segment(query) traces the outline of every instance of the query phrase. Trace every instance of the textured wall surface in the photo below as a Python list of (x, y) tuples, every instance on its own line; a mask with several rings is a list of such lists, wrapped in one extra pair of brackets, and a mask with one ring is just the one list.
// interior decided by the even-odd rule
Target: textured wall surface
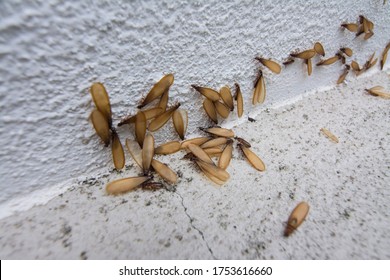
[[(190, 88), (190, 84), (205, 85), (216, 88), (226, 84), (240, 83), (245, 98), (245, 114), (240, 122), (272, 105), (276, 105), (306, 92), (334, 85), (342, 70), (340, 63), (322, 68), (315, 68), (312, 76), (308, 77), (301, 61), (290, 66), (276, 76), (265, 70), (268, 93), (265, 105), (254, 107), (249, 103), (253, 84), (259, 64), (253, 59), (257, 55), (283, 62), (291, 51), (310, 48), (316, 40), (322, 42), (329, 58), (343, 45), (354, 49), (354, 59), (363, 64), (374, 51), (379, 55), (389, 40), (389, 5), (380, 0), (374, 1), (247, 1), (145, 1), (50, 1), (0, 1), (0, 145), (0, 175), (1, 181), (0, 204), (25, 196), (34, 201), (33, 193), (45, 194), (72, 180), (106, 172), (112, 168), (110, 151), (101, 144), (88, 119), (93, 106), (88, 91), (89, 86), (97, 80), (104, 83), (110, 95), (115, 122), (122, 116), (135, 112), (135, 106), (141, 98), (164, 73), (175, 73), (175, 82), (170, 91), (171, 102), (178, 101), (188, 110), (190, 119), (189, 133), (194, 133), (196, 127), (209, 124), (202, 108), (202, 98)], [(375, 23), (375, 35), (367, 42), (338, 27), (343, 22), (355, 22), (361, 13)], [(170, 125), (155, 135), (158, 141), (178, 139)], [(237, 122), (235, 115), (221, 123), (227, 127)], [(122, 141), (132, 132), (125, 128), (119, 130)], [(356, 78), (351, 75), (347, 80)]]

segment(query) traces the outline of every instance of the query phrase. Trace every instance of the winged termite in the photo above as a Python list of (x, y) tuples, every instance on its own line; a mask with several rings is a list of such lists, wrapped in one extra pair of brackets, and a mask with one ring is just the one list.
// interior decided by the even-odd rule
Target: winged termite
[(154, 138), (152, 134), (148, 133), (145, 137), (143, 145), (142, 154), (142, 164), (144, 175), (147, 175), (149, 172), (150, 167), (154, 154), (154, 148), (155, 150), (154, 143)]
[(151, 163), (152, 166), (155, 171), (166, 181), (173, 184), (177, 182), (177, 174), (170, 168), (165, 164), (157, 160), (153, 159)]
[(235, 97), (236, 102), (237, 100), (237, 112), (239, 119), (243, 114), (243, 99), (240, 87), (239, 86), (236, 82), (235, 84), (236, 90)]
[(173, 123), (176, 131), (181, 139), (184, 140), (188, 124), (188, 115), (186, 110), (178, 109), (176, 110), (175, 110), (172, 117), (173, 119)]
[(234, 133), (232, 130), (218, 127), (212, 127), (208, 128), (198, 128), (205, 132), (213, 135), (216, 136), (229, 138), (233, 138), (234, 137)]
[(174, 77), (173, 74), (168, 74), (164, 76), (152, 87), (152, 88), (144, 99), (139, 108), (141, 108), (148, 104), (154, 100), (162, 96), (165, 91), (167, 91), (174, 81)]
[(259, 70), (258, 76), (254, 84), (254, 91), (252, 100), (252, 104), (261, 103), (263, 103), (265, 99), (266, 95), (265, 81), (264, 78), (263, 74), (261, 70)]
[(105, 144), (106, 148), (109, 145), (110, 141), (110, 129), (109, 124), (106, 118), (103, 114), (103, 113), (96, 109), (94, 109), (91, 114), (90, 118), (98, 136), (100, 137)]
[(216, 124), (218, 123), (217, 111), (216, 110), (214, 103), (210, 99), (206, 98), (203, 102), (203, 107), (206, 113), (211, 120)]
[(291, 213), (288, 219), (284, 234), (287, 237), (300, 226), (305, 219), (309, 211), (309, 205), (305, 202), (300, 202), (294, 209)]
[(309, 59), (315, 56), (316, 52), (314, 49), (310, 49), (297, 53), (291, 53), (290, 56), (302, 59)]
[[(158, 107), (154, 107), (156, 108), (152, 108), (145, 110), (142, 111), (145, 115), (146, 120), (150, 120), (161, 114), (163, 111), (163, 109)], [(136, 119), (136, 115), (131, 115), (133, 116), (128, 116), (124, 118), (122, 118), (118, 125), (119, 126), (121, 126), (125, 124), (135, 123)]]
[(228, 142), (228, 138), (222, 137), (218, 137), (213, 139), (212, 139), (208, 141), (201, 145), (199, 146), (203, 149), (211, 148), (214, 147), (222, 145), (224, 145)]
[(221, 98), (226, 105), (232, 112), (234, 109), (234, 107), (232, 95), (229, 87), (225, 86), (221, 87), (219, 94), (220, 93)]
[(145, 114), (141, 111), (139, 111), (136, 116), (135, 129), (135, 133), (136, 139), (140, 147), (142, 147), (144, 140), (146, 132), (147, 121), (146, 120)]
[(172, 142), (168, 142), (157, 147), (155, 149), (154, 153), (156, 154), (160, 154), (164, 155), (171, 154), (175, 153), (181, 149), (181, 143), (178, 141), (170, 141)]
[(192, 87), (208, 99), (209, 99), (214, 102), (214, 101), (218, 101), (220, 98), (220, 96), (218, 92), (210, 88), (204, 87), (200, 87), (195, 85), (191, 85)]
[(193, 144), (189, 144), (188, 147), (188, 148), (193, 155), (197, 158), (204, 162), (211, 163), (209, 164), (214, 164), (214, 163), (210, 157), (203, 149), (198, 146)]
[(321, 43), (320, 42), (316, 42), (314, 45), (314, 49), (316, 53), (322, 56), (325, 56), (325, 51)]
[(224, 170), (229, 166), (232, 156), (233, 146), (233, 142), (231, 139), (228, 144), (225, 147), (219, 159), (218, 163), (218, 167)]
[(259, 57), (254, 58), (257, 59), (259, 61), (270, 70), (275, 73), (278, 74), (281, 72), (281, 66), (277, 63), (271, 60), (266, 59)]
[(344, 48), (340, 48), (340, 52), (341, 51), (347, 55), (349, 57), (350, 57), (354, 54), (353, 53), (352, 49), (351, 49), (347, 47), (342, 47)]
[(222, 185), (226, 182), (222, 180), (221, 180), (214, 176), (205, 169), (201, 167), (204, 167), (202, 166), (204, 165), (200, 164), (197, 163), (202, 161), (196, 161), (195, 159), (195, 162), (204, 174), (212, 181), (218, 185)]
[(168, 104), (169, 94), (169, 89), (167, 89), (162, 95), (159, 102), (158, 107), (161, 108), (163, 112), (165, 112)]
[(159, 182), (150, 182), (146, 181), (148, 182), (143, 183), (141, 186), (143, 190), (149, 190), (151, 191), (158, 190), (166, 187), (161, 183)]
[(97, 109), (104, 115), (107, 120), (110, 127), (111, 127), (112, 123), (112, 116), (111, 107), (108, 94), (103, 84), (101, 83), (95, 83), (91, 86), (90, 90), (93, 100)]
[(241, 144), (249, 148), (251, 147), (251, 144), (244, 139), (239, 137), (235, 137), (236, 140)]
[(378, 58), (374, 59), (375, 55), (375, 51), (366, 62), (363, 67), (363, 69), (367, 70), (374, 66), (377, 62)]
[(316, 64), (317, 66), (326, 65), (330, 65), (338, 61), (339, 59), (340, 61), (340, 56), (336, 55), (337, 56), (334, 56), (330, 58), (323, 60), (322, 60)]
[(383, 69), (383, 68), (386, 62), (389, 49), (390, 49), (390, 41), (386, 46), (382, 54), (382, 58), (380, 62), (380, 65), (382, 71)]
[(219, 101), (215, 101), (214, 104), (216, 111), (222, 118), (227, 118), (229, 116), (230, 112), (229, 108), (223, 103), (222, 103)]
[(283, 66), (284, 64), (286, 66), (291, 64), (295, 61), (294, 58), (290, 57), (285, 61), (283, 62)]
[(208, 141), (212, 138), (209, 137), (199, 137), (195, 138), (186, 140), (181, 143), (181, 149), (187, 149), (189, 144), (193, 144), (199, 146)]
[(127, 116), (123, 118), (122, 118), (118, 124), (118, 128), (119, 127), (125, 124), (135, 123), (136, 119), (136, 115), (129, 115), (131, 116)]
[(390, 93), (384, 91), (384, 88), (381, 86), (376, 86), (369, 89), (365, 89), (366, 91), (372, 95), (380, 97), (387, 99), (390, 99)]
[[(226, 182), (230, 177), (229, 173), (227, 172), (223, 169), (218, 167), (214, 164), (211, 164), (207, 162), (205, 162), (201, 160), (195, 160), (195, 161), (197, 164), (206, 175), (210, 175), (215, 178), (218, 179), (219, 182)], [(215, 181), (208, 176), (211, 180)], [(219, 183), (216, 182), (218, 185)]]
[(119, 137), (115, 131), (113, 131), (112, 136), (112, 153), (114, 165), (117, 170), (119, 170), (123, 168), (125, 164), (125, 158), (122, 144), (121, 143)]
[(307, 59), (308, 60), (305, 60), (306, 65), (307, 63), (307, 70), (309, 77), (312, 73), (312, 61), (311, 59)]
[(341, 24), (341, 26), (352, 32), (357, 32), (358, 30), (358, 24), (354, 23), (343, 23), (345, 24)]
[(238, 145), (242, 151), (246, 158), (252, 166), (256, 169), (260, 171), (264, 171), (265, 169), (265, 165), (261, 159), (252, 151), (247, 147), (245, 145), (239, 144)]
[(157, 130), (166, 124), (171, 117), (174, 111), (180, 107), (180, 103), (178, 103), (178, 104), (169, 109), (155, 118), (149, 125), (148, 129), (153, 132)]
[(140, 147), (140, 146), (137, 141), (130, 139), (126, 139), (126, 146), (128, 150), (132, 157), (140, 168), (143, 168), (142, 159), (142, 150)]
[(133, 177), (125, 178), (113, 181), (107, 184), (106, 189), (107, 194), (111, 194), (115, 195), (120, 193), (127, 192), (133, 190), (145, 182), (151, 179), (151, 178), (147, 176), (144, 176), (140, 177)]
[(342, 83), (345, 79), (349, 72), (349, 67), (346, 67), (343, 72), (339, 77), (337, 81), (337, 85), (338, 84)]
[(320, 131), (328, 138), (332, 141), (336, 143), (340, 142), (339, 141), (339, 140), (335, 135), (325, 128), (321, 128)]

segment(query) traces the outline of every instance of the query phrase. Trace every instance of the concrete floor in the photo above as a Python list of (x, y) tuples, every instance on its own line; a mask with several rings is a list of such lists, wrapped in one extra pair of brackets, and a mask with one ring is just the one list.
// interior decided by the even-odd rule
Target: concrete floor
[[(282, 107), (268, 109), (255, 116), (256, 122), (246, 122), (233, 130), (252, 144), (253, 149), (265, 162), (267, 170), (261, 173), (250, 167), (236, 147), (231, 164), (228, 168), (231, 178), (221, 189), (212, 183), (189, 162), (181, 159), (184, 153), (161, 157), (161, 161), (168, 163), (180, 176), (178, 184), (168, 190), (150, 191), (138, 190), (119, 196), (107, 196), (104, 190), (106, 183), (117, 178), (136, 176), (141, 170), (129, 159), (126, 170), (119, 173), (115, 171), (80, 182), (61, 195), (42, 205), (0, 220), (0, 259), (390, 259), (390, 101), (365, 94), (364, 89), (380, 84), (390, 90), (389, 74), (382, 72), (369, 76), (360, 76), (348, 85), (341, 85), (330, 90), (307, 95), (303, 99)], [(295, 233), (286, 239), (283, 235), (284, 225), (292, 209), (301, 201), (307, 201), (311, 207), (307, 219)], [(338, 136), (340, 142), (335, 144), (319, 132), (323, 126)]]

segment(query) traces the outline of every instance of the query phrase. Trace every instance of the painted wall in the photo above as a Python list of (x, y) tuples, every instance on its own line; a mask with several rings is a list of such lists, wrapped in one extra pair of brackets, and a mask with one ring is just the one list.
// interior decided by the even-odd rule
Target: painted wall
[[(93, 107), (88, 89), (93, 82), (99, 81), (104, 83), (110, 95), (115, 123), (124, 115), (135, 112), (135, 107), (141, 98), (164, 73), (175, 73), (175, 82), (170, 91), (170, 102), (179, 101), (189, 113), (190, 121), (188, 134), (195, 134), (196, 127), (210, 124), (202, 108), (202, 97), (191, 88), (190, 84), (204, 85), (216, 88), (226, 84), (232, 86), (237, 81), (241, 86), (245, 101), (245, 116), (238, 122), (235, 114), (221, 124), (227, 127), (246, 121), (248, 116), (255, 117), (269, 106), (277, 106), (307, 92), (333, 86), (342, 71), (341, 63), (321, 68), (314, 67), (313, 75), (308, 77), (301, 61), (286, 67), (279, 76), (265, 71), (268, 95), (265, 104), (254, 107), (250, 104), (253, 84), (259, 64), (253, 59), (257, 55), (283, 62), (291, 51), (310, 49), (316, 41), (322, 42), (329, 58), (343, 45), (352, 48), (355, 53), (352, 58), (363, 64), (373, 52), (380, 54), (389, 39), (390, 20), (388, 3), (384, 5), (382, 0), (312, 1), (205, 1), (10, 1), (0, 1), (0, 145), (0, 175), (1, 181), (0, 204), (4, 206), (12, 203), (20, 208), (27, 203), (52, 195), (76, 180), (107, 173), (113, 168), (109, 149), (105, 148), (96, 135), (88, 118)], [(375, 23), (375, 35), (367, 41), (339, 28), (342, 22), (355, 22), (361, 13)], [(155, 134), (157, 143), (177, 139), (171, 124)], [(119, 130), (122, 141), (133, 133), (127, 127)], [(351, 74), (346, 82), (354, 81), (355, 77)]]

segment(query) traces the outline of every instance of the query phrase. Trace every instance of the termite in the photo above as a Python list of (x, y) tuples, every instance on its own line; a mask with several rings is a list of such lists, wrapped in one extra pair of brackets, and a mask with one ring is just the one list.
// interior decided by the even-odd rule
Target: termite
[(241, 150), (250, 164), (256, 169), (260, 171), (264, 171), (265, 169), (265, 165), (261, 159), (252, 151), (246, 146), (239, 143), (237, 145)]
[(260, 104), (264, 102), (266, 95), (266, 91), (264, 78), (263, 73), (260, 69), (258, 75), (254, 84), (254, 90), (252, 100), (252, 104), (255, 105), (256, 103), (260, 103)]
[(390, 99), (390, 93), (384, 91), (384, 88), (381, 86), (376, 86), (369, 89), (365, 89), (366, 91), (372, 95), (381, 97), (386, 99)]
[(191, 85), (194, 89), (210, 100), (214, 102), (219, 100), (220, 96), (218, 92), (210, 88), (197, 86), (195, 85)]

